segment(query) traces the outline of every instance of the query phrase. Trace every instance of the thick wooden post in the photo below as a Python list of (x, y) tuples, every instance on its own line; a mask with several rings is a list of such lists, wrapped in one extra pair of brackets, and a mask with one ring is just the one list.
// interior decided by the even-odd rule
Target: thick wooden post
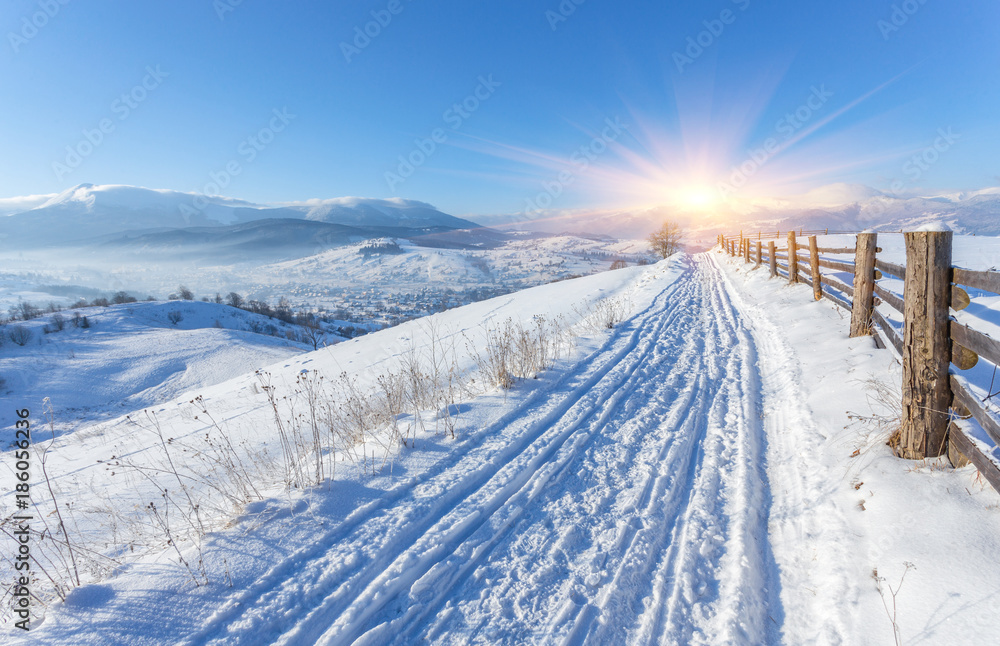
[(872, 316), (874, 305), (875, 264), (877, 248), (877, 233), (871, 232), (864, 232), (857, 235), (856, 239), (855, 272), (853, 286), (854, 290), (852, 306), (850, 337), (857, 337), (872, 334)]
[(788, 241), (788, 248), (787, 253), (788, 259), (789, 283), (798, 283), (798, 269), (796, 236), (794, 231), (789, 231), (787, 239)]
[(919, 231), (905, 233), (906, 263), (904, 286), (904, 314), (901, 436), (897, 452), (902, 458), (917, 459), (940, 456), (946, 449), (946, 440), (952, 394), (950, 389), (949, 370), (951, 351), (949, 308), (951, 293), (952, 231)]
[(751, 262), (750, 253), (750, 239), (746, 238), (744, 241), (744, 259), (747, 264)]
[(762, 243), (758, 240), (756, 244), (755, 268), (759, 268), (762, 262)]
[(770, 241), (768, 244), (769, 253), (769, 263), (770, 277), (772, 278), (778, 275), (777, 271), (776, 252), (776, 245), (774, 241)]
[(814, 235), (808, 238), (809, 242), (810, 256), (811, 279), (813, 284), (813, 292), (815, 301), (822, 299), (822, 286), (819, 262), (819, 255), (817, 241), (817, 237)]

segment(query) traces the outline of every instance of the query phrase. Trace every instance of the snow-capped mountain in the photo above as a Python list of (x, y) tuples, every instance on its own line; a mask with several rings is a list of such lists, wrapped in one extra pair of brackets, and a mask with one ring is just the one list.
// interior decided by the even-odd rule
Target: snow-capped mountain
[(387, 200), (351, 197), (271, 205), (264, 205), (231, 198), (129, 186), (81, 184), (56, 195), (5, 199), (0, 204), (0, 238), (30, 246), (72, 244), (116, 233), (209, 227), (232, 226), (260, 220), (304, 220), (357, 227), (392, 227), (408, 229), (456, 229), (473, 228), (479, 225), (443, 213), (426, 203), (398, 198)]
[(801, 195), (779, 198), (759, 198), (732, 201), (708, 207), (658, 206), (636, 208), (547, 212), (537, 217), (527, 218), (516, 215), (488, 215), (476, 218), (482, 224), (503, 229), (555, 233), (567, 232), (611, 235), (622, 238), (642, 238), (666, 220), (678, 221), (690, 230), (719, 231), (740, 227), (745, 229), (770, 228), (788, 229), (797, 228), (855, 231), (866, 229), (896, 230), (915, 227), (930, 221), (944, 222), (957, 232), (984, 235), (1000, 235), (1000, 187), (935, 195), (908, 195), (887, 193), (864, 185), (839, 183), (820, 187)]

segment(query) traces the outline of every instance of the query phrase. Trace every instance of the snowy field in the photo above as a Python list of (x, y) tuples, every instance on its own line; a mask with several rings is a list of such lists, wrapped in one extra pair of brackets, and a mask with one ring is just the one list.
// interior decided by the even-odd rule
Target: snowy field
[[(285, 331), (298, 328), (274, 319), (214, 303), (181, 300), (168, 302), (146, 302), (65, 310), (58, 314), (63, 320), (61, 331), (56, 329), (51, 313), (26, 322), (14, 322), (2, 330), (5, 335), (14, 327), (24, 328), (31, 337), (22, 347), (7, 339), (0, 347), (0, 375), (4, 377), (6, 393), (21, 405), (40, 412), (44, 398), (49, 398), (62, 426), (127, 413), (165, 401), (188, 391), (230, 379), (278, 361), (311, 350), (313, 346), (282, 338)], [(11, 426), (16, 418), (13, 407), (0, 411), (0, 425)], [(274, 327), (276, 336), (250, 332), (270, 325)], [(83, 317), (87, 317), (86, 328), (79, 327)], [(341, 340), (331, 335), (330, 341)]]
[[(827, 301), (813, 302), (808, 286), (789, 286), (720, 253), (705, 253), (543, 286), (453, 310), (310, 353), (293, 350), (260, 372), (229, 378), (220, 359), (216, 376), (193, 378), (184, 389), (160, 392), (152, 415), (76, 424), (58, 418), (46, 465), (61, 500), (72, 501), (78, 539), (94, 554), (81, 578), (95, 580), (53, 603), (30, 637), (9, 633), (11, 643), (96, 644), (510, 643), (893, 644), (892, 608), (904, 644), (991, 643), (1000, 626), (994, 607), (1000, 583), (1000, 497), (968, 467), (955, 471), (939, 460), (915, 463), (896, 460), (872, 424), (872, 377), (898, 387), (899, 361), (868, 338), (848, 340), (845, 314)], [(280, 429), (309, 430), (308, 379), (321, 373), (345, 407), (352, 393), (375, 393), (415, 356), (432, 369), (443, 356), (449, 382), (463, 385), (438, 408), (400, 411), (358, 445), (333, 447), (320, 457), (328, 479), (321, 485), (289, 488)], [(159, 472), (166, 454), (194, 464), (201, 437), (222, 436), (255, 457), (259, 500), (236, 506), (222, 489), (240, 484), (231, 474), (193, 476), (178, 485)], [(551, 360), (504, 390), (491, 386), (483, 360), (508, 319), (549, 331)], [(198, 516), (175, 505), (173, 527), (184, 539), (165, 546), (153, 530), (178, 489), (208, 501)], [(988, 269), (996, 239), (956, 242), (956, 264)], [(973, 293), (976, 317), (989, 321), (996, 304)], [(900, 263), (887, 236), (884, 259)], [(616, 324), (606, 329), (609, 302)]]

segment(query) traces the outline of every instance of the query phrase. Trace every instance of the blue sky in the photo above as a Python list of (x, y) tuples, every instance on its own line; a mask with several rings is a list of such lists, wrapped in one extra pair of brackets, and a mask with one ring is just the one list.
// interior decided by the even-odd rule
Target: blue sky
[(999, 184), (1000, 104), (1000, 5), (994, 2), (844, 0), (834, 3), (747, 0), (700, 2), (521, 1), (381, 0), (362, 2), (171, 1), (163, 2), (16, 0), (4, 3), (0, 54), (0, 197), (55, 192), (83, 182), (211, 192), (265, 203), (352, 195), (420, 199), (456, 215), (512, 213), (540, 209), (581, 209), (794, 194), (832, 182), (863, 183), (891, 193), (975, 189)]

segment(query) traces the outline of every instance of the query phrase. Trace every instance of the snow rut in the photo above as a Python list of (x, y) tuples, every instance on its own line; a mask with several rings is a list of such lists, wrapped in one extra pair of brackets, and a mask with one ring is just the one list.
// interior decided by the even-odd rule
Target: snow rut
[(698, 256), (681, 279), (664, 290), (649, 308), (619, 327), (604, 346), (562, 377), (552, 388), (530, 397), (462, 453), (376, 506), (360, 511), (311, 547), (276, 565), (256, 586), (218, 611), (190, 643), (376, 644), (432, 641), (446, 643), (736, 643), (777, 643), (783, 618), (778, 593), (778, 575), (766, 536), (770, 496), (764, 463), (766, 449), (761, 407), (762, 389), (754, 340), (729, 297), (718, 269), (706, 256)]

